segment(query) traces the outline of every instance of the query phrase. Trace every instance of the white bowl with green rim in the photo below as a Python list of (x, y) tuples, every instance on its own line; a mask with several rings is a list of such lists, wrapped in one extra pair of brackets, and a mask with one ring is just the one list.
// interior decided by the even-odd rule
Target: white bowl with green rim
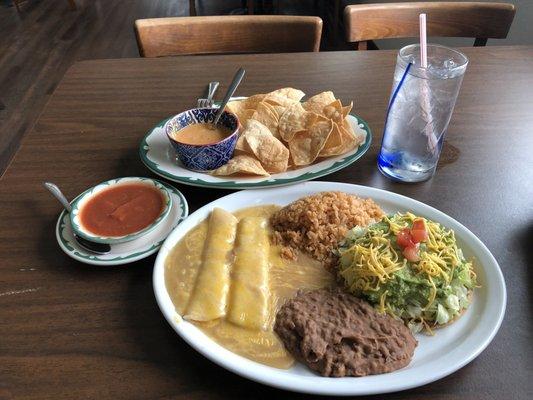
[[(138, 238), (150, 232), (158, 226), (168, 215), (172, 207), (172, 199), (165, 185), (158, 181), (150, 178), (138, 177), (122, 177), (103, 182), (87, 190), (78, 196), (71, 204), (72, 210), (69, 215), (71, 223), (72, 229), (76, 234), (88, 240), (99, 243), (115, 244), (127, 242)], [(157, 218), (150, 224), (144, 228), (135, 232), (121, 236), (104, 236), (98, 235), (85, 228), (82, 224), (80, 218), (80, 212), (88, 201), (96, 195), (110, 188), (135, 183), (142, 184), (156, 188), (160, 192), (163, 202), (163, 209)]]

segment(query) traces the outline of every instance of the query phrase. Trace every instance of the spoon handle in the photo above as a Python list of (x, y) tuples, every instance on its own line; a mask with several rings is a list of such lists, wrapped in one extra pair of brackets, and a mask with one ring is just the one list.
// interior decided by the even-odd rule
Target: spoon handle
[(214, 120), (213, 125), (216, 126), (224, 110), (226, 105), (236, 90), (241, 81), (245, 74), (245, 70), (243, 68), (239, 68), (234, 77), (228, 89), (216, 115)]
[(66, 197), (63, 194), (57, 185), (54, 184), (49, 182), (44, 182), (43, 185), (46, 189), (48, 189), (53, 196), (61, 203), (66, 210), (70, 213), (72, 209), (70, 204)]

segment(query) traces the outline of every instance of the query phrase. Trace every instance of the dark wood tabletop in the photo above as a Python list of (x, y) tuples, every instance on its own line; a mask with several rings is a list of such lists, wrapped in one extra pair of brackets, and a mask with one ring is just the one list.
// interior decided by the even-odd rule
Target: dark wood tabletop
[[(154, 256), (123, 267), (95, 267), (76, 262), (63, 253), (56, 242), (54, 228), (61, 207), (40, 184), (47, 179), (57, 183), (70, 198), (101, 181), (120, 176), (152, 176), (138, 158), (138, 142), (153, 125), (168, 116), (193, 106), (209, 81), (221, 80), (220, 96), (239, 65), (248, 71), (237, 95), (251, 95), (290, 85), (311, 94), (330, 89), (344, 101), (355, 100), (355, 112), (368, 122), (375, 136), (371, 148), (360, 161), (321, 180), (362, 184), (401, 193), (431, 205), (460, 221), (482, 240), (496, 257), (505, 276), (508, 292), (507, 312), (501, 329), (489, 347), (474, 361), (450, 376), (423, 387), (382, 397), (401, 399), (523, 399), (532, 397), (532, 303), (533, 251), (533, 47), (488, 47), (464, 49), (470, 60), (448, 132), (437, 174), (429, 181), (417, 184), (394, 183), (377, 172), (376, 161), (395, 62), (395, 51), (338, 52), (274, 55), (248, 55), (82, 61), (71, 66), (0, 182), (0, 399), (160, 399), (301, 398), (305, 396), (263, 386), (239, 377), (208, 361), (182, 341), (165, 321), (154, 299), (151, 277)], [(188, 199), (191, 211), (229, 192), (176, 185)]]

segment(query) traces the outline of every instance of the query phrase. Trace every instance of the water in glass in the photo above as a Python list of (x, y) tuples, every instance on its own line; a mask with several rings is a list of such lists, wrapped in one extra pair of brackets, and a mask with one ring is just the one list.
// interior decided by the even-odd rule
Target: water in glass
[[(381, 150), (378, 159), (378, 167), (387, 176), (393, 179), (406, 182), (416, 182), (426, 180), (434, 174), (442, 147), (444, 136), (450, 120), (468, 60), (463, 54), (455, 50), (436, 45), (428, 45), (428, 68), (421, 68), (418, 45), (411, 45), (400, 50), (396, 66), (390, 104), (384, 131)], [(405, 73), (408, 63), (412, 63), (407, 74)]]

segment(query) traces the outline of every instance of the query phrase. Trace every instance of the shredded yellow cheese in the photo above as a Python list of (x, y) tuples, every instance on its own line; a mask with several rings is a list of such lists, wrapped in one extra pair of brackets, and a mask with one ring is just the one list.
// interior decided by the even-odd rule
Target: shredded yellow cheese
[(379, 311), (382, 313), (384, 313), (386, 309), (385, 302), (386, 297), (388, 293), (388, 290), (385, 290), (383, 294), (381, 295), (380, 300), (380, 304)]
[[(389, 232), (380, 236), (371, 236), (368, 243), (356, 244), (342, 253), (349, 254), (352, 262), (351, 269), (356, 272), (357, 277), (353, 285), (354, 289), (365, 290), (372, 290), (379, 282), (383, 283), (392, 278), (393, 273), (406, 266), (406, 261), (391, 244), (392, 235), (397, 236), (400, 231), (411, 226), (415, 220), (420, 218), (410, 213), (405, 213), (399, 221), (393, 221), (385, 216), (383, 220), (389, 224)], [(425, 273), (429, 277), (442, 276), (448, 283), (453, 275), (453, 269), (458, 265), (457, 249), (452, 231), (448, 241), (441, 233), (440, 225), (431, 221), (423, 220), (428, 234), (426, 245), (432, 252), (421, 252), (419, 261), (411, 264), (414, 270), (421, 273)]]
[[(384, 217), (382, 221), (388, 224), (389, 229), (385, 231), (377, 229), (367, 231), (365, 236), (360, 238), (349, 248), (341, 251), (341, 258), (348, 261), (340, 272), (347, 282), (350, 291), (357, 293), (368, 291), (379, 291), (380, 285), (394, 278), (394, 273), (408, 266), (407, 261), (401, 254), (401, 249), (395, 245), (397, 235), (404, 229), (412, 227), (415, 220), (422, 219), (429, 237), (421, 246), (426, 249), (419, 252), (419, 261), (409, 263), (415, 273), (424, 274), (431, 285), (430, 295), (424, 308), (426, 310), (434, 303), (437, 291), (433, 278), (440, 277), (447, 283), (451, 282), (455, 268), (459, 265), (460, 259), (453, 231), (443, 229), (438, 223), (418, 217), (410, 212), (392, 217)], [(382, 312), (386, 310), (386, 291), (381, 297), (379, 307)]]

